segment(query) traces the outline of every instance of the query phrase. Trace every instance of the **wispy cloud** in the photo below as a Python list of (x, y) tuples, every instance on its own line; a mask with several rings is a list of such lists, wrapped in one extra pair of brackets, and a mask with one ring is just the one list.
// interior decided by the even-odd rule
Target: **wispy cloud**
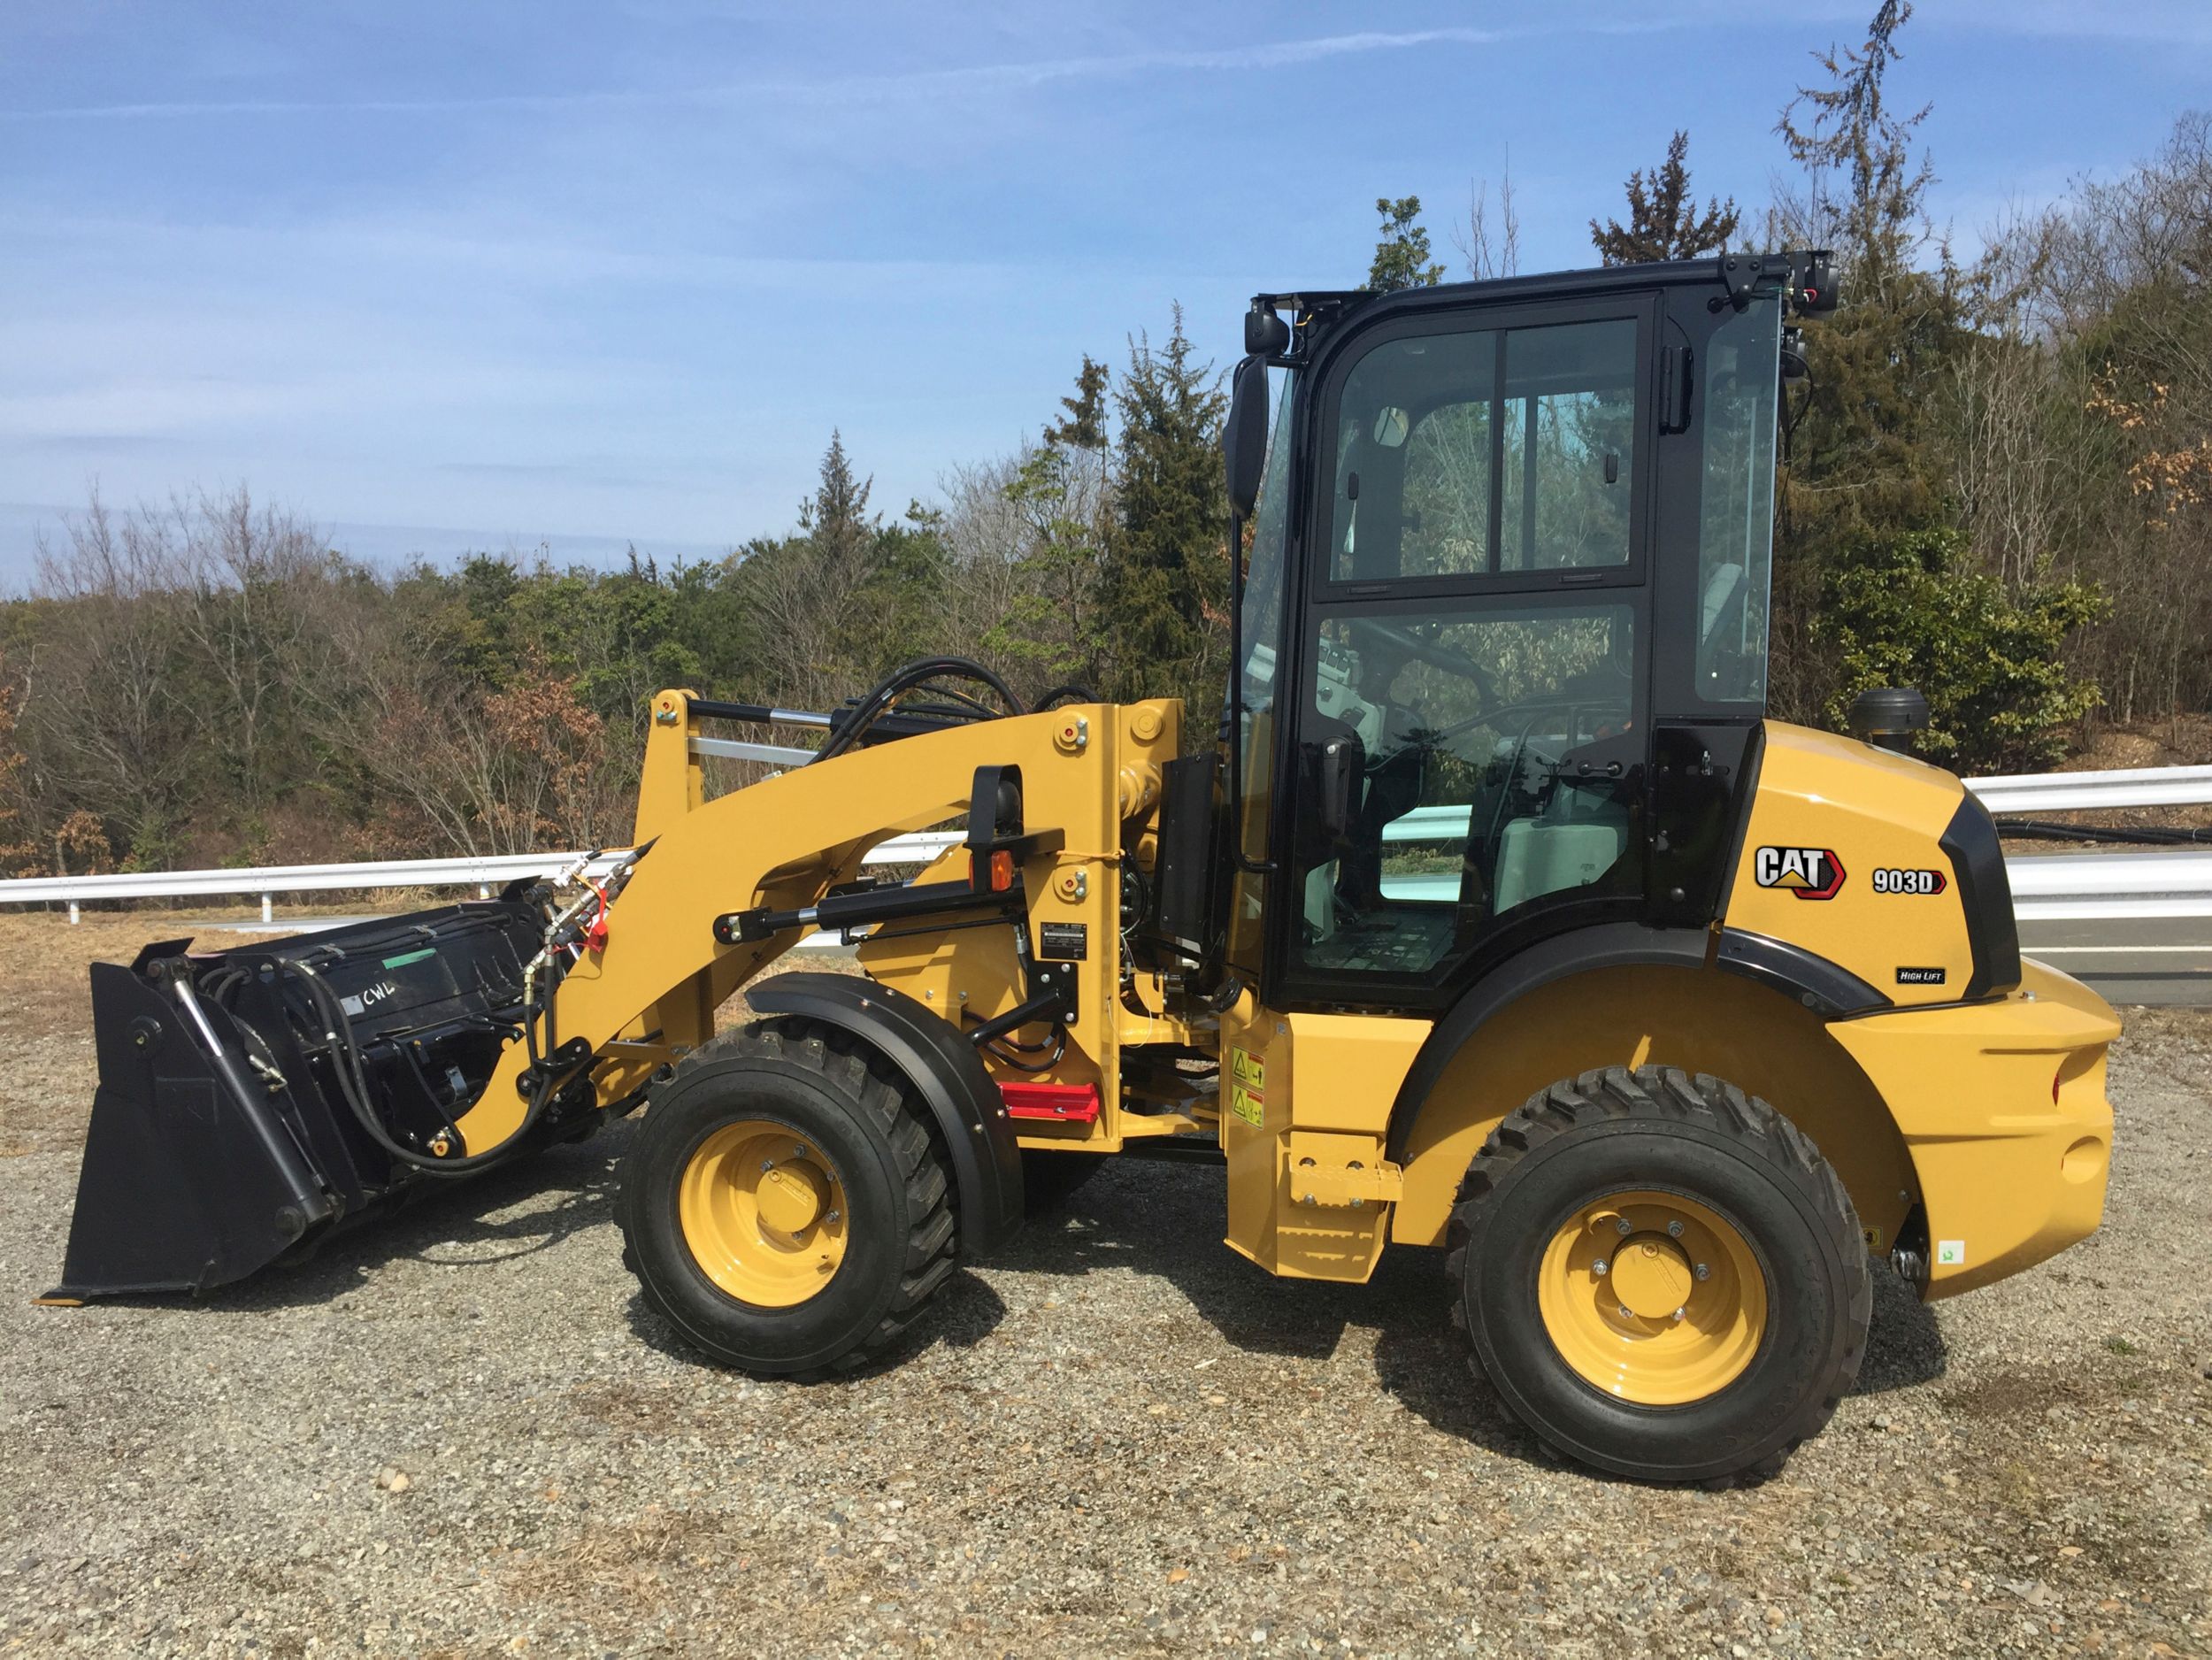
[[(1504, 27), (1458, 26), (1399, 31), (1368, 30), (1208, 49), (1164, 49), (816, 78), (768, 77), (689, 87), (591, 88), (421, 96), (169, 100), (0, 109), (0, 122), (133, 120), (208, 118), (534, 112), (676, 105), (707, 106), (774, 97), (798, 101), (970, 88), (1018, 87), (1157, 73), (1280, 69), (1344, 58), (1436, 47), (1483, 47), (1558, 36), (1616, 36), (1747, 24), (1740, 8), (1710, 0), (1678, 0), (1627, 13)], [(2195, 47), (2212, 45), (2212, 10), (2193, 0), (2143, 0), (2121, 7), (2088, 8), (2069, 0), (1956, 0), (1957, 10), (1931, 14), (1931, 23), (1989, 33)], [(1859, 16), (1862, 7), (1839, 0), (1792, 14), (1797, 27), (1824, 17), (1838, 24)]]
[(1486, 46), (1549, 35), (1644, 34), (1683, 26), (1683, 19), (1663, 18), (1639, 21), (1600, 21), (1507, 28), (1452, 27), (1400, 32), (1366, 31), (1213, 49), (1146, 51), (942, 67), (810, 80), (774, 78), (678, 88), (602, 88), (426, 97), (173, 101), (76, 105), (0, 111), (0, 121), (38, 121), (349, 114), (423, 114), (507, 111), (531, 111), (680, 104), (716, 104), (777, 96), (808, 99), (875, 92), (948, 90), (964, 86), (1026, 86), (1156, 72), (1232, 71), (1290, 67), (1340, 58), (1438, 46)]

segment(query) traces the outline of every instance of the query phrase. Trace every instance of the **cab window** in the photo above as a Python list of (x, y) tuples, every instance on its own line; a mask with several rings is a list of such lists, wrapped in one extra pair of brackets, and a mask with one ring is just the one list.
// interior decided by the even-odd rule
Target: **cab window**
[(1632, 890), (1639, 874), (1631, 826), (1641, 753), (1634, 606), (1589, 603), (1505, 608), (1479, 601), (1422, 615), (1333, 608), (1315, 631), (1316, 675), (1301, 734), (1302, 764), (1317, 770), (1326, 750), (1353, 755), (1353, 802), (1347, 823), (1328, 828), (1302, 815), (1293, 875), (1302, 917), (1293, 955), (1303, 968), (1333, 980), (1377, 974), (1434, 975), (1464, 957), (1502, 922), (1588, 894)]
[(1624, 565), (1631, 560), (1638, 327), (1633, 319), (1608, 319), (1390, 339), (1368, 351), (1347, 376), (1337, 404), (1329, 574), (1347, 581), (1507, 574)]

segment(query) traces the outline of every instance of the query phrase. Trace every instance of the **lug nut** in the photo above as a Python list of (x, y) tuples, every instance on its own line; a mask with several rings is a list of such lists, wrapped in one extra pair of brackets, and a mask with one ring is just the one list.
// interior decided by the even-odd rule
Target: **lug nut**
[(776, 1167), (773, 1159), (765, 1159), (762, 1162), (761, 1168), (764, 1173), (772, 1172)]
[(1679, 1238), (1683, 1232), (1683, 1224), (1678, 1220), (1671, 1220), (1667, 1225), (1667, 1232), (1671, 1237)]
[(1609, 1271), (1609, 1263), (1604, 1259), (1601, 1258), (1594, 1261), (1591, 1266), (1591, 1271), (1595, 1277), (1604, 1277)]
[(833, 1209), (826, 1213), (824, 1219), (825, 1225), (834, 1224), (840, 1220), (841, 1213), (837, 1210)]
[(1632, 1232), (1632, 1225), (1625, 1218), (1617, 1220), (1617, 1232), (1624, 1237)]
[(1619, 1314), (1624, 1318), (1633, 1318), (1634, 1317), (1630, 1308), (1624, 1304), (1621, 1304), (1618, 1309)]
[(1708, 1265), (1701, 1263), (1695, 1264), (1694, 1271), (1695, 1279), (1701, 1281), (1704, 1280), (1709, 1277), (1709, 1272)]
[(799, 1158), (806, 1158), (809, 1155), (809, 1149), (805, 1144), (799, 1144), (795, 1149), (794, 1157)]
[(1686, 1309), (1679, 1307), (1673, 1312), (1672, 1318), (1674, 1322), (1681, 1322), (1686, 1318)]

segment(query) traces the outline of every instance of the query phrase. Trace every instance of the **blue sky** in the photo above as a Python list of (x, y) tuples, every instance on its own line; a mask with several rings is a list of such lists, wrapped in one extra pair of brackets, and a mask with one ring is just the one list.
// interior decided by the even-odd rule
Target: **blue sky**
[[(548, 542), (564, 557), (640, 548), (694, 557), (787, 526), (833, 425), (891, 510), (931, 491), (948, 465), (1005, 451), (1048, 418), (1084, 350), (1120, 359), (1132, 330), (1164, 332), (1178, 299), (1202, 350), (1227, 362), (1245, 297), (1257, 288), (1356, 284), (1373, 243), (1375, 196), (1421, 194), (1443, 255), (1474, 178), (1512, 169), (1526, 269), (1587, 263), (1586, 221), (1685, 125), (1698, 186), (1763, 202), (1782, 158), (1770, 128), (1815, 49), (1859, 37), (1875, 0), (1771, 8), (1731, 0), (1586, 0), (1578, 5), (718, 4), (702, 0), (543, 0), (526, 5), (15, 0), (0, 13), (0, 586), (25, 580), (33, 534), (99, 481), (111, 503), (244, 482), (330, 525), (335, 543), (378, 559)], [(2048, 201), (2077, 173), (2109, 173), (2152, 150), (2180, 111), (2212, 100), (2212, 8), (2200, 0), (1921, 0), (1893, 96), (1936, 106), (1924, 130), (1940, 178), (1935, 205), (1969, 242), (2010, 204)]]

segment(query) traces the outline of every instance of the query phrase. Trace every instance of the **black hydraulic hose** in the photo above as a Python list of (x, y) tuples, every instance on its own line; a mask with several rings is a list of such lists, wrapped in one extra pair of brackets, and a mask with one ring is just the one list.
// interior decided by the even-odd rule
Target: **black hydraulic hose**
[(1060, 995), (1056, 989), (1037, 994), (1014, 1008), (965, 1032), (965, 1035), (972, 1044), (983, 1045), (1032, 1022), (1051, 1017), (1060, 1008)]
[(2000, 817), (1994, 822), (2001, 837), (2061, 842), (2086, 842), (2123, 845), (2191, 845), (2212, 842), (2212, 828), (2139, 826), (2099, 826), (2071, 825), (2060, 822)]
[(342, 1003), (308, 964), (288, 960), (282, 965), (299, 979), (325, 1024), (340, 1093), (364, 1132), (386, 1153), (397, 1161), (434, 1176), (451, 1177), (473, 1174), (512, 1157), (520, 1140), (537, 1124), (555, 1089), (549, 1079), (534, 1097), (520, 1126), (497, 1146), (479, 1153), (443, 1160), (406, 1147), (391, 1135), (378, 1118), (368, 1097), (366, 1073), (361, 1068), (359, 1046)]
[(1044, 1061), (1034, 1063), (1025, 1061), (1016, 1055), (1007, 1053), (1001, 1043), (994, 1043), (984, 1046), (987, 1052), (1003, 1065), (1027, 1073), (1040, 1073), (1051, 1071), (1058, 1063), (1065, 1051), (1064, 1037)]
[(940, 677), (964, 679), (986, 686), (1000, 698), (1010, 714), (1025, 713), (1025, 706), (996, 672), (972, 660), (951, 656), (918, 659), (894, 672), (863, 697), (849, 720), (837, 730), (814, 757), (815, 764), (830, 759), (853, 747), (879, 718), (887, 711), (899, 694)]
[(1077, 684), (1070, 683), (1055, 687), (1042, 695), (1033, 706), (1033, 712), (1041, 712), (1064, 701), (1079, 703), (1089, 703), (1100, 701), (1090, 688)]

